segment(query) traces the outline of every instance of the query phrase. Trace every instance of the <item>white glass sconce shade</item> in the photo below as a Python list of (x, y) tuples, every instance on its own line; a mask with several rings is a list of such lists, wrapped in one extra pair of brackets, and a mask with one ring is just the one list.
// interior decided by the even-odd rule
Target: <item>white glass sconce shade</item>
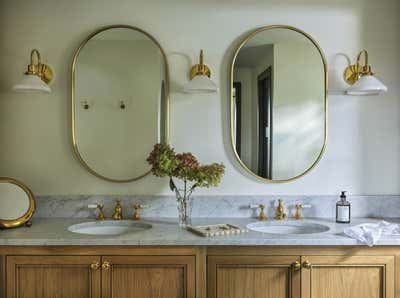
[(371, 75), (368, 75), (361, 77), (356, 83), (347, 89), (346, 93), (349, 95), (378, 95), (387, 92), (387, 87), (378, 79), (375, 76)]
[(51, 93), (51, 88), (36, 75), (24, 75), (20, 82), (18, 84), (14, 85), (13, 90), (16, 92), (29, 93), (33, 92), (34, 93)]
[(184, 86), (184, 92), (187, 93), (197, 94), (200, 93), (217, 93), (218, 91), (218, 87), (208, 76), (204, 75), (197, 75), (190, 81)]

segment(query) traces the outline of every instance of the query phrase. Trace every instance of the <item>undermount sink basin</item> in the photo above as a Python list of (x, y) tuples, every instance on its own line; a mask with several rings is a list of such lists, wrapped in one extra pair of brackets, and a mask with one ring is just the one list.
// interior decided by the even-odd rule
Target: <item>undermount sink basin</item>
[(88, 222), (71, 225), (68, 229), (70, 232), (82, 234), (93, 235), (120, 235), (126, 233), (132, 233), (144, 231), (152, 228), (152, 225), (146, 223), (129, 221), (129, 220), (114, 221), (104, 220), (106, 221)]
[(250, 230), (259, 232), (263, 233), (276, 234), (309, 234), (320, 233), (328, 231), (329, 227), (325, 225), (321, 224), (308, 222), (288, 221), (272, 221), (268, 222), (259, 222), (248, 224), (247, 227)]

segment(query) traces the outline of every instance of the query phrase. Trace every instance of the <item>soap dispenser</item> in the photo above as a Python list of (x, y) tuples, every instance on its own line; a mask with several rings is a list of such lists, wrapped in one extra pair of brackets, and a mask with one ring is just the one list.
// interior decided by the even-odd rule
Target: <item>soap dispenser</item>
[(350, 223), (351, 215), (351, 205), (349, 201), (347, 201), (346, 196), (346, 191), (342, 191), (340, 196), (340, 200), (336, 204), (336, 222), (339, 223)]

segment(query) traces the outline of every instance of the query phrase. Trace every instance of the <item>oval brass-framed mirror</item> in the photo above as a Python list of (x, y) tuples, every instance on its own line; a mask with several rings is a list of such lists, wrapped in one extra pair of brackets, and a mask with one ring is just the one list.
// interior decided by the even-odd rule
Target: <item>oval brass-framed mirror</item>
[(259, 28), (247, 35), (237, 48), (233, 57), (231, 66), (230, 89), (230, 117), (231, 143), (236, 157), (241, 165), (249, 174), (264, 181), (281, 183), (291, 181), (303, 176), (316, 166), (322, 157), (325, 150), (327, 139), (327, 63), (322, 49), (314, 39), (302, 30), (290, 26), (280, 25), (273, 25)]
[(161, 46), (153, 36), (139, 28), (127, 25), (114, 25), (104, 27), (90, 34), (80, 45), (75, 53), (72, 64), (72, 93), (71, 97), (72, 133), (72, 140), (73, 150), (77, 158), (86, 170), (97, 177), (112, 182), (129, 182), (137, 180), (147, 175), (151, 171), (146, 159), (155, 143), (168, 142), (169, 132), (169, 72), (166, 56)]
[(5, 228), (12, 228), (20, 226), (26, 223), (30, 220), (34, 213), (35, 209), (35, 201), (34, 196), (32, 192), (26, 185), (19, 181), (13, 178), (5, 177), (0, 177), (0, 194), (1, 198), (0, 203), (0, 227)]

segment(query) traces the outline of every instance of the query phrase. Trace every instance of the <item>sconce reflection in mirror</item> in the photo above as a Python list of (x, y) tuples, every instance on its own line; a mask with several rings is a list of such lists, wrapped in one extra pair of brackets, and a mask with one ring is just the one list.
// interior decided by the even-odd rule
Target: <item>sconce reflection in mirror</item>
[[(36, 93), (38, 92), (43, 93), (51, 93), (51, 89), (48, 84), (50, 83), (53, 78), (53, 72), (50, 66), (41, 63), (41, 57), (39, 52), (37, 49), (33, 49), (31, 52), (30, 64), (28, 65), (27, 70), (21, 81), (18, 84), (14, 85), (13, 90), (17, 92)], [(36, 54), (37, 63), (34, 63), (34, 57)]]
[(200, 56), (199, 63), (191, 67), (190, 74), (190, 80), (184, 87), (183, 91), (186, 93), (218, 93), (218, 87), (215, 82), (211, 81), (211, 72), (208, 66), (204, 64), (204, 59), (203, 50), (200, 50)]
[(82, 107), (86, 110), (87, 110), (91, 107), (90, 106), (87, 100), (85, 100), (81, 102)]
[(126, 105), (123, 100), (120, 100), (120, 106), (119, 104), (120, 108), (120, 109), (124, 110), (126, 107)]
[[(371, 67), (368, 60), (368, 53), (364, 48), (358, 55), (356, 59), (356, 63), (347, 67), (344, 73), (344, 78), (346, 82), (352, 86), (346, 90), (346, 94), (351, 95), (378, 95), (387, 92), (387, 88), (381, 81), (376, 78), (372, 72)], [(360, 65), (360, 61), (362, 54), (364, 54), (365, 62), (363, 66)]]

